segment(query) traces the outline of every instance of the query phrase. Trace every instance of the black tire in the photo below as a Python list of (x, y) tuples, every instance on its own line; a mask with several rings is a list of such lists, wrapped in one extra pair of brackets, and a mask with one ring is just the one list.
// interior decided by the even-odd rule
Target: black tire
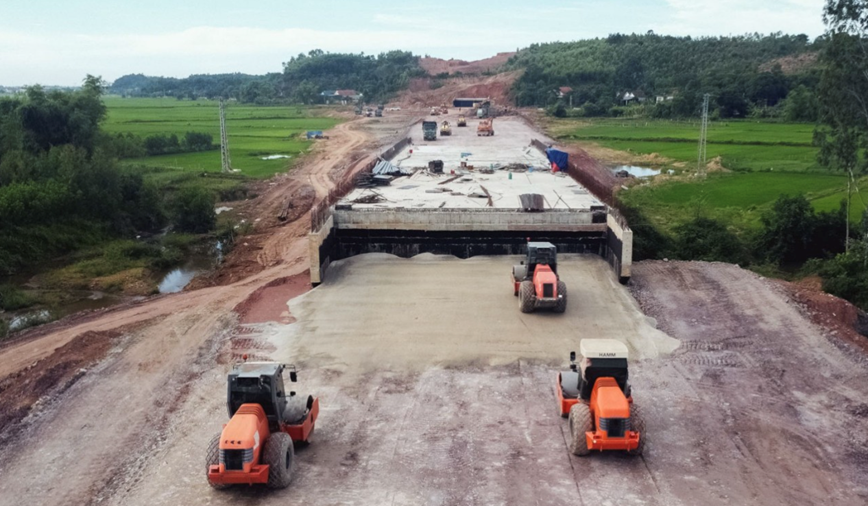
[(536, 299), (535, 289), (531, 281), (522, 281), (519, 290), (519, 308), (522, 313), (532, 313), (534, 310)]
[(557, 286), (557, 291), (559, 296), (561, 296), (557, 302), (554, 311), (558, 313), (564, 313), (566, 309), (567, 305), (567, 289), (566, 284), (562, 281), (558, 281)]
[(275, 432), (266, 440), (263, 451), (263, 460), (265, 464), (269, 465), (269, 472), (267, 484), (268, 488), (285, 488), (290, 485), (294, 472), (295, 460), (293, 443), (291, 437), (287, 434), (283, 432)]
[(570, 452), (577, 456), (587, 456), (591, 450), (587, 447), (586, 433), (594, 430), (593, 423), (593, 419), (588, 405), (580, 402), (571, 407), (569, 418), (571, 439), (569, 445)]
[(222, 431), (214, 436), (209, 443), (206, 455), (206, 478), (209, 484), (212, 488), (220, 490), (230, 486), (227, 484), (220, 484), (212, 482), (208, 477), (210, 468), (213, 465), (219, 465), (219, 443), (222, 435)]
[(634, 455), (642, 455), (647, 437), (645, 422), (640, 409), (634, 404), (631, 405), (630, 417), (632, 430), (639, 433), (639, 442), (637, 448), (633, 450), (629, 450), (627, 454)]

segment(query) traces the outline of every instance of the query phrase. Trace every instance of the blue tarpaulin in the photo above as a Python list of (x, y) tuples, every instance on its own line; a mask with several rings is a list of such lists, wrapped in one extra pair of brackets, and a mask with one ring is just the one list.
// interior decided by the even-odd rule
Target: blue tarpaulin
[(321, 131), (307, 131), (306, 136), (307, 134), (307, 139), (317, 138), (321, 138), (323, 136), (323, 132)]
[(556, 164), (560, 170), (566, 171), (568, 167), (568, 153), (552, 148), (546, 150), (547, 157), (550, 162)]

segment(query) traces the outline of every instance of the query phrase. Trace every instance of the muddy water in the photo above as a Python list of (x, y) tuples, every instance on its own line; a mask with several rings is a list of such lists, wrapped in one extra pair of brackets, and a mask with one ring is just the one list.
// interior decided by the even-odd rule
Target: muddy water
[(613, 172), (625, 171), (632, 176), (640, 178), (651, 177), (658, 175), (662, 172), (658, 169), (655, 169), (643, 167), (622, 165), (623, 166), (617, 166), (613, 168)]
[(163, 294), (180, 292), (190, 283), (195, 276), (213, 269), (222, 262), (224, 249), (222, 242), (218, 241), (214, 245), (207, 253), (193, 255), (182, 267), (176, 268), (168, 272), (163, 278), (158, 286), (159, 293)]

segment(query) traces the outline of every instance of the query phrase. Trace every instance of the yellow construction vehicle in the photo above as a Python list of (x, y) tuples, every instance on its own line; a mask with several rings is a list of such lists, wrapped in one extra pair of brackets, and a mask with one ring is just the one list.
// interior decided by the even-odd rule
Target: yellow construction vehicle
[(479, 123), (477, 129), (477, 136), (494, 136), (493, 119), (482, 119)]
[(440, 127), (440, 135), (443, 136), (451, 136), (451, 127), (449, 122), (447, 121), (443, 121)]
[(458, 127), (466, 127), (467, 125), (467, 123), (465, 118), (462, 114), (458, 119), (457, 124)]

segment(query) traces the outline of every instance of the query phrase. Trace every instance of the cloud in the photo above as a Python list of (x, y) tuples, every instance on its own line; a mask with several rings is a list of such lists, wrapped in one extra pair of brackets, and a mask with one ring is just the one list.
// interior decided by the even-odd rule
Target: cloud
[(750, 33), (771, 33), (780, 31), (791, 34), (805, 33), (811, 36), (818, 36), (823, 32), (822, 11), (826, 0), (765, 0), (761, 2), (756, 0), (666, 0), (671, 12), (667, 20), (654, 28), (655, 32), (676, 35), (736, 35)]
[[(344, 22), (336, 22), (324, 30), (301, 27), (280, 29), (251, 26), (204, 26), (122, 33), (75, 32), (30, 25), (0, 24), (0, 84), (13, 85), (40, 82), (46, 84), (78, 84), (87, 72), (112, 80), (126, 73), (140, 72), (153, 75), (186, 76), (195, 73), (243, 72), (248, 73), (280, 72), (282, 61), (317, 48), (332, 52), (363, 52), (372, 54), (397, 48), (446, 58), (475, 59), (541, 42), (599, 37), (614, 33), (643, 33), (650, 29), (661, 34), (701, 36), (775, 32), (821, 34), (823, 29), (821, 17), (824, 0), (645, 0), (627, 9), (624, 4), (601, 0), (591, 0), (542, 6), (514, 5), (488, 11), (480, 18), (457, 22), (445, 9), (438, 12), (410, 4)], [(160, 26), (145, 19), (141, 26)]]

